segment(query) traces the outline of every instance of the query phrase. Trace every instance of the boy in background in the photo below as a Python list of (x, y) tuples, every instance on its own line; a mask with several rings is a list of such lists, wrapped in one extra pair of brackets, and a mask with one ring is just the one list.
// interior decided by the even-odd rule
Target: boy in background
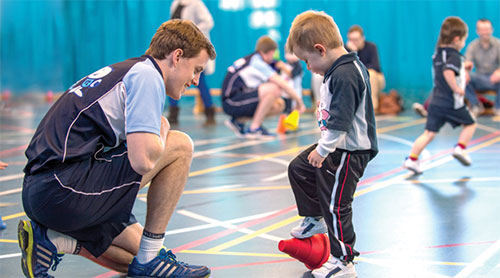
[(466, 73), (463, 58), (459, 51), (464, 47), (468, 32), (468, 26), (458, 17), (447, 17), (442, 24), (438, 40), (436, 53), (433, 56), (433, 72), (434, 86), (428, 110), (427, 122), (424, 133), (418, 137), (414, 143), (409, 156), (405, 161), (403, 166), (417, 174), (421, 174), (422, 172), (418, 158), (423, 149), (433, 140), (436, 134), (446, 122), (450, 123), (454, 129), (459, 126), (464, 126), (459, 136), (458, 142), (453, 151), (453, 156), (466, 166), (471, 165), (471, 160), (465, 150), (476, 129), (476, 125), (474, 120), (464, 103), (464, 99), (466, 82)]
[(297, 238), (308, 238), (315, 234), (328, 232), (330, 243), (330, 257), (321, 267), (312, 271), (312, 275), (317, 278), (343, 278), (356, 277), (356, 273), (352, 260), (360, 253), (354, 249), (355, 237), (352, 221), (352, 204), (354, 192), (367, 164), (378, 152), (375, 121), (368, 72), (355, 53), (348, 53), (345, 48), (338, 28), (332, 18), (323, 12), (307, 11), (297, 16), (293, 21), (287, 43), (289, 48), (301, 60), (305, 61), (309, 70), (324, 76), (318, 110), (318, 122), (321, 132), (321, 139), (300, 154), (289, 164), (288, 173), (290, 182), (297, 204), (299, 215), (305, 216), (301, 225), (291, 230), (291, 235)]

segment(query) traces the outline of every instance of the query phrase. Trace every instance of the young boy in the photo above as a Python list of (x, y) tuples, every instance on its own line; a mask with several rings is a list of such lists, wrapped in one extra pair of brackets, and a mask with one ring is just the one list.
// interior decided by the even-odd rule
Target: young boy
[(352, 221), (352, 202), (357, 183), (363, 174), (368, 163), (378, 152), (375, 121), (368, 72), (355, 53), (348, 53), (344, 47), (339, 30), (332, 17), (323, 12), (307, 11), (297, 16), (293, 21), (287, 43), (293, 53), (307, 64), (308, 70), (324, 76), (318, 110), (318, 121), (321, 133), (319, 141), (297, 156), (290, 164), (288, 170), (289, 177), (300, 215), (305, 217), (301, 225), (291, 230), (291, 235), (297, 238), (306, 238), (318, 233), (328, 232), (331, 246), (331, 255), (322, 267), (312, 271), (312, 275), (317, 278), (322, 277), (336, 278), (356, 277), (356, 272), (352, 261), (359, 253), (354, 249), (355, 237)]
[(458, 143), (453, 152), (453, 156), (467, 167), (471, 164), (471, 160), (465, 151), (466, 146), (472, 137), (476, 128), (476, 124), (469, 111), (464, 104), (464, 100), (466, 80), (466, 72), (464, 67), (463, 58), (459, 52), (464, 47), (468, 31), (467, 25), (458, 17), (448, 17), (443, 22), (439, 36), (436, 53), (433, 56), (433, 66), (434, 86), (430, 103), (428, 109), (428, 115), (424, 133), (418, 137), (414, 143), (409, 156), (405, 161), (403, 166), (417, 174), (421, 174), (422, 172), (418, 158), (423, 149), (432, 141), (435, 135), (446, 122), (450, 123), (453, 128), (462, 125), (465, 126), (459, 136)]

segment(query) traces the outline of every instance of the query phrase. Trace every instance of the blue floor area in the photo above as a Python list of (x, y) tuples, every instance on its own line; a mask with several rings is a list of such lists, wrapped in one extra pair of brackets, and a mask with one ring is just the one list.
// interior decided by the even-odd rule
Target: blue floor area
[[(500, 226), (497, 215), (500, 208), (500, 117), (479, 117), (478, 128), (468, 148), (473, 164), (466, 168), (450, 156), (460, 132), (446, 125), (422, 155), (424, 173), (416, 177), (401, 167), (415, 139), (423, 132), (425, 120), (408, 110), (399, 116), (377, 116), (377, 123), (380, 153), (369, 165), (358, 187), (353, 206), (355, 230), (357, 234), (356, 249), (361, 252), (356, 265), (357, 274), (362, 278), (457, 277), (500, 277)], [(300, 150), (318, 140), (319, 134), (313, 114), (302, 114), (299, 131), (265, 141), (238, 139), (222, 122), (228, 117), (219, 112), (216, 117), (217, 125), (211, 129), (203, 127), (204, 115), (192, 115), (193, 99), (187, 98), (181, 102), (181, 114), (178, 128), (191, 136), (195, 145), (194, 157), (185, 191), (167, 228), (165, 245), (175, 251), (179, 259), (190, 263), (208, 265), (212, 270), (212, 277), (312, 277), (309, 270), (301, 263), (278, 250), (278, 241), (290, 238), (289, 231), (300, 222), (286, 173), (288, 163)], [(27, 219), (23, 212), (21, 201), (22, 170), (26, 161), (23, 153), (38, 123), (49, 108), (49, 104), (18, 101), (2, 107), (0, 111), (0, 160), (9, 163), (9, 167), (0, 173), (0, 212), (8, 227), (0, 233), (0, 277), (22, 277), (16, 230), (19, 219)], [(79, 256), (66, 255), (56, 271), (50, 273), (58, 277), (122, 277)], [(139, 193), (133, 212), (144, 225), (146, 206), (146, 189)], [(277, 126), (277, 117), (266, 120), (266, 127), (273, 129)]]

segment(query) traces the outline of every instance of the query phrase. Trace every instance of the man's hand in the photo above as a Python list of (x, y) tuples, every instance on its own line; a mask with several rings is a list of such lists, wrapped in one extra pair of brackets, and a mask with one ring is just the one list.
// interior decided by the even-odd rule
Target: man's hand
[(465, 95), (465, 93), (464, 89), (460, 88), (456, 88), (458, 89), (454, 92), (460, 95)]
[(493, 73), (490, 77), (490, 82), (493, 84), (500, 82), (500, 69), (497, 69), (497, 70), (493, 72)]
[(351, 51), (358, 51), (357, 47), (356, 46), (353, 42), (348, 40), (346, 44), (347, 48)]
[(325, 157), (320, 156), (316, 150), (313, 150), (308, 156), (308, 160), (309, 162), (313, 167), (320, 168), (322, 167), (322, 164), (325, 159)]

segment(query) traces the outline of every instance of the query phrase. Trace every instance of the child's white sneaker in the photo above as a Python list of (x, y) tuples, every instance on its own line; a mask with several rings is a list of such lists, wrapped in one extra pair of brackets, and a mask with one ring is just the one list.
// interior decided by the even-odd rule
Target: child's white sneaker
[(419, 160), (413, 160), (410, 158), (408, 156), (404, 162), (403, 167), (415, 173), (413, 174), (419, 175), (417, 174), (422, 174), (422, 171), (420, 167), (420, 163)]
[(316, 278), (356, 278), (357, 276), (353, 262), (344, 262), (330, 255), (329, 259), (319, 268), (312, 271), (312, 275)]
[(456, 146), (453, 152), (452, 156), (462, 163), (465, 166), (470, 166), (472, 161), (464, 149), (459, 146)]
[(309, 217), (305, 217), (300, 225), (292, 229), (290, 233), (294, 238), (307, 238), (311, 237), (316, 234), (325, 233), (327, 232), (327, 228), (325, 223), (323, 217), (313, 217), (307, 216)]

